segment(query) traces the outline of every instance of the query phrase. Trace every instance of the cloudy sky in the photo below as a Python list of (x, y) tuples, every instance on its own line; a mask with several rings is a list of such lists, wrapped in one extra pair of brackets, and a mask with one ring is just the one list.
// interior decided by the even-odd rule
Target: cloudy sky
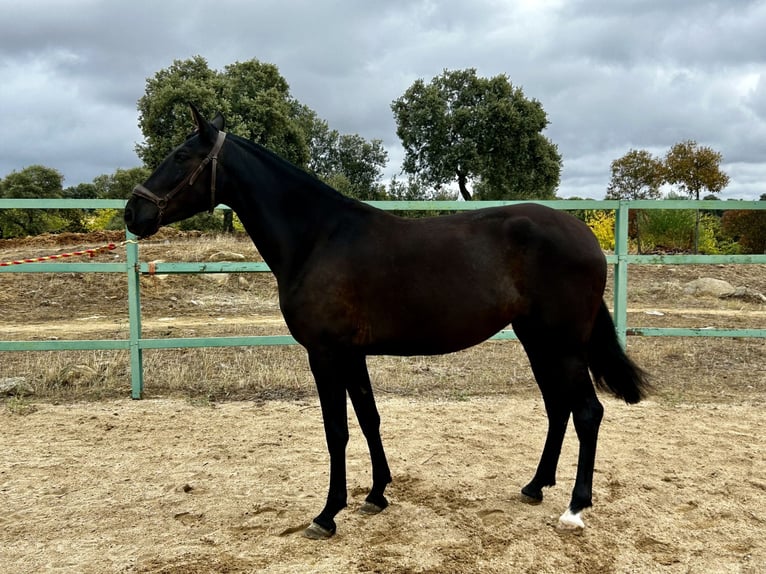
[(136, 103), (144, 92), (146, 79), (176, 60), (202, 55), (213, 69), (254, 58), (277, 65), (295, 96), (341, 132), (382, 139), (389, 152), (388, 176), (399, 172), (403, 156), (389, 105), (418, 78), (429, 80), (446, 69), (476, 68), (481, 76), (504, 74), (528, 96), (540, 100), (551, 121), (547, 133), (565, 159), (559, 195), (602, 198), (608, 182), (610, 162), (636, 147), (662, 156), (672, 144), (689, 138), (722, 152), (731, 183), (720, 197), (754, 199), (766, 192), (766, 0), (369, 0), (183, 0), (0, 0), (0, 118), (4, 133), (0, 139), (0, 178), (34, 163), (56, 168), (65, 176), (65, 186), (91, 181), (98, 175), (140, 164), (133, 147), (142, 137), (138, 129)]

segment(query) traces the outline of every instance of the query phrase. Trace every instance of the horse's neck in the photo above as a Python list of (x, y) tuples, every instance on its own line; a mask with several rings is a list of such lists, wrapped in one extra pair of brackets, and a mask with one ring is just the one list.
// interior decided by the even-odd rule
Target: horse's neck
[(316, 244), (329, 234), (348, 204), (348, 200), (339, 194), (323, 188), (320, 184), (286, 166), (267, 157), (245, 162), (236, 170), (229, 205), (235, 211), (259, 252), (278, 279), (289, 274), (296, 272)]

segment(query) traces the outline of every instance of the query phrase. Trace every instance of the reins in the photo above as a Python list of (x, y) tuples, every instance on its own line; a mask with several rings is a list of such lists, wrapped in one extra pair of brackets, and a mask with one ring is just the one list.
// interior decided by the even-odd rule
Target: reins
[(153, 192), (141, 184), (137, 184), (132, 190), (132, 194), (148, 200), (156, 205), (159, 211), (158, 222), (161, 220), (168, 203), (172, 198), (188, 185), (193, 185), (197, 178), (204, 170), (212, 160), (211, 189), (211, 199), (209, 212), (212, 213), (216, 205), (217, 168), (218, 156), (222, 147), (227, 134), (219, 130), (216, 142), (209, 153), (191, 174), (182, 180), (176, 187), (163, 197), (159, 197)]

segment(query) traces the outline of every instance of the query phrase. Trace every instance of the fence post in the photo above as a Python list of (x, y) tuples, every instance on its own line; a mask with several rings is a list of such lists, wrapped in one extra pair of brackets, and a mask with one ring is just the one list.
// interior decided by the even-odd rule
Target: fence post
[(130, 369), (131, 375), (131, 395), (133, 399), (141, 399), (143, 391), (143, 360), (140, 344), (141, 332), (140, 291), (140, 272), (138, 256), (138, 246), (135, 236), (126, 230), (126, 250), (128, 290), (129, 336)]
[(627, 330), (627, 281), (628, 265), (627, 261), (628, 249), (629, 214), (629, 201), (621, 200), (615, 214), (615, 254), (617, 260), (614, 269), (614, 321), (618, 339), (624, 348), (626, 344)]

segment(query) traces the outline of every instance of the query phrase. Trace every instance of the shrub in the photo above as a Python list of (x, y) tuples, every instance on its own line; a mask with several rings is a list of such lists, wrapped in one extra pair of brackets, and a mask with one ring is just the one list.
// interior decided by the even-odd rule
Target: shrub
[(766, 253), (766, 211), (733, 210), (724, 212), (721, 224), (721, 232), (723, 237), (728, 240), (739, 244), (741, 252), (756, 254)]
[(695, 210), (647, 210), (645, 219), (642, 223), (642, 241), (647, 249), (659, 249), (671, 251), (687, 251), (693, 246), (695, 217)]
[(602, 249), (614, 251), (615, 247), (615, 215), (614, 211), (589, 211), (586, 216), (586, 223), (594, 233)]

